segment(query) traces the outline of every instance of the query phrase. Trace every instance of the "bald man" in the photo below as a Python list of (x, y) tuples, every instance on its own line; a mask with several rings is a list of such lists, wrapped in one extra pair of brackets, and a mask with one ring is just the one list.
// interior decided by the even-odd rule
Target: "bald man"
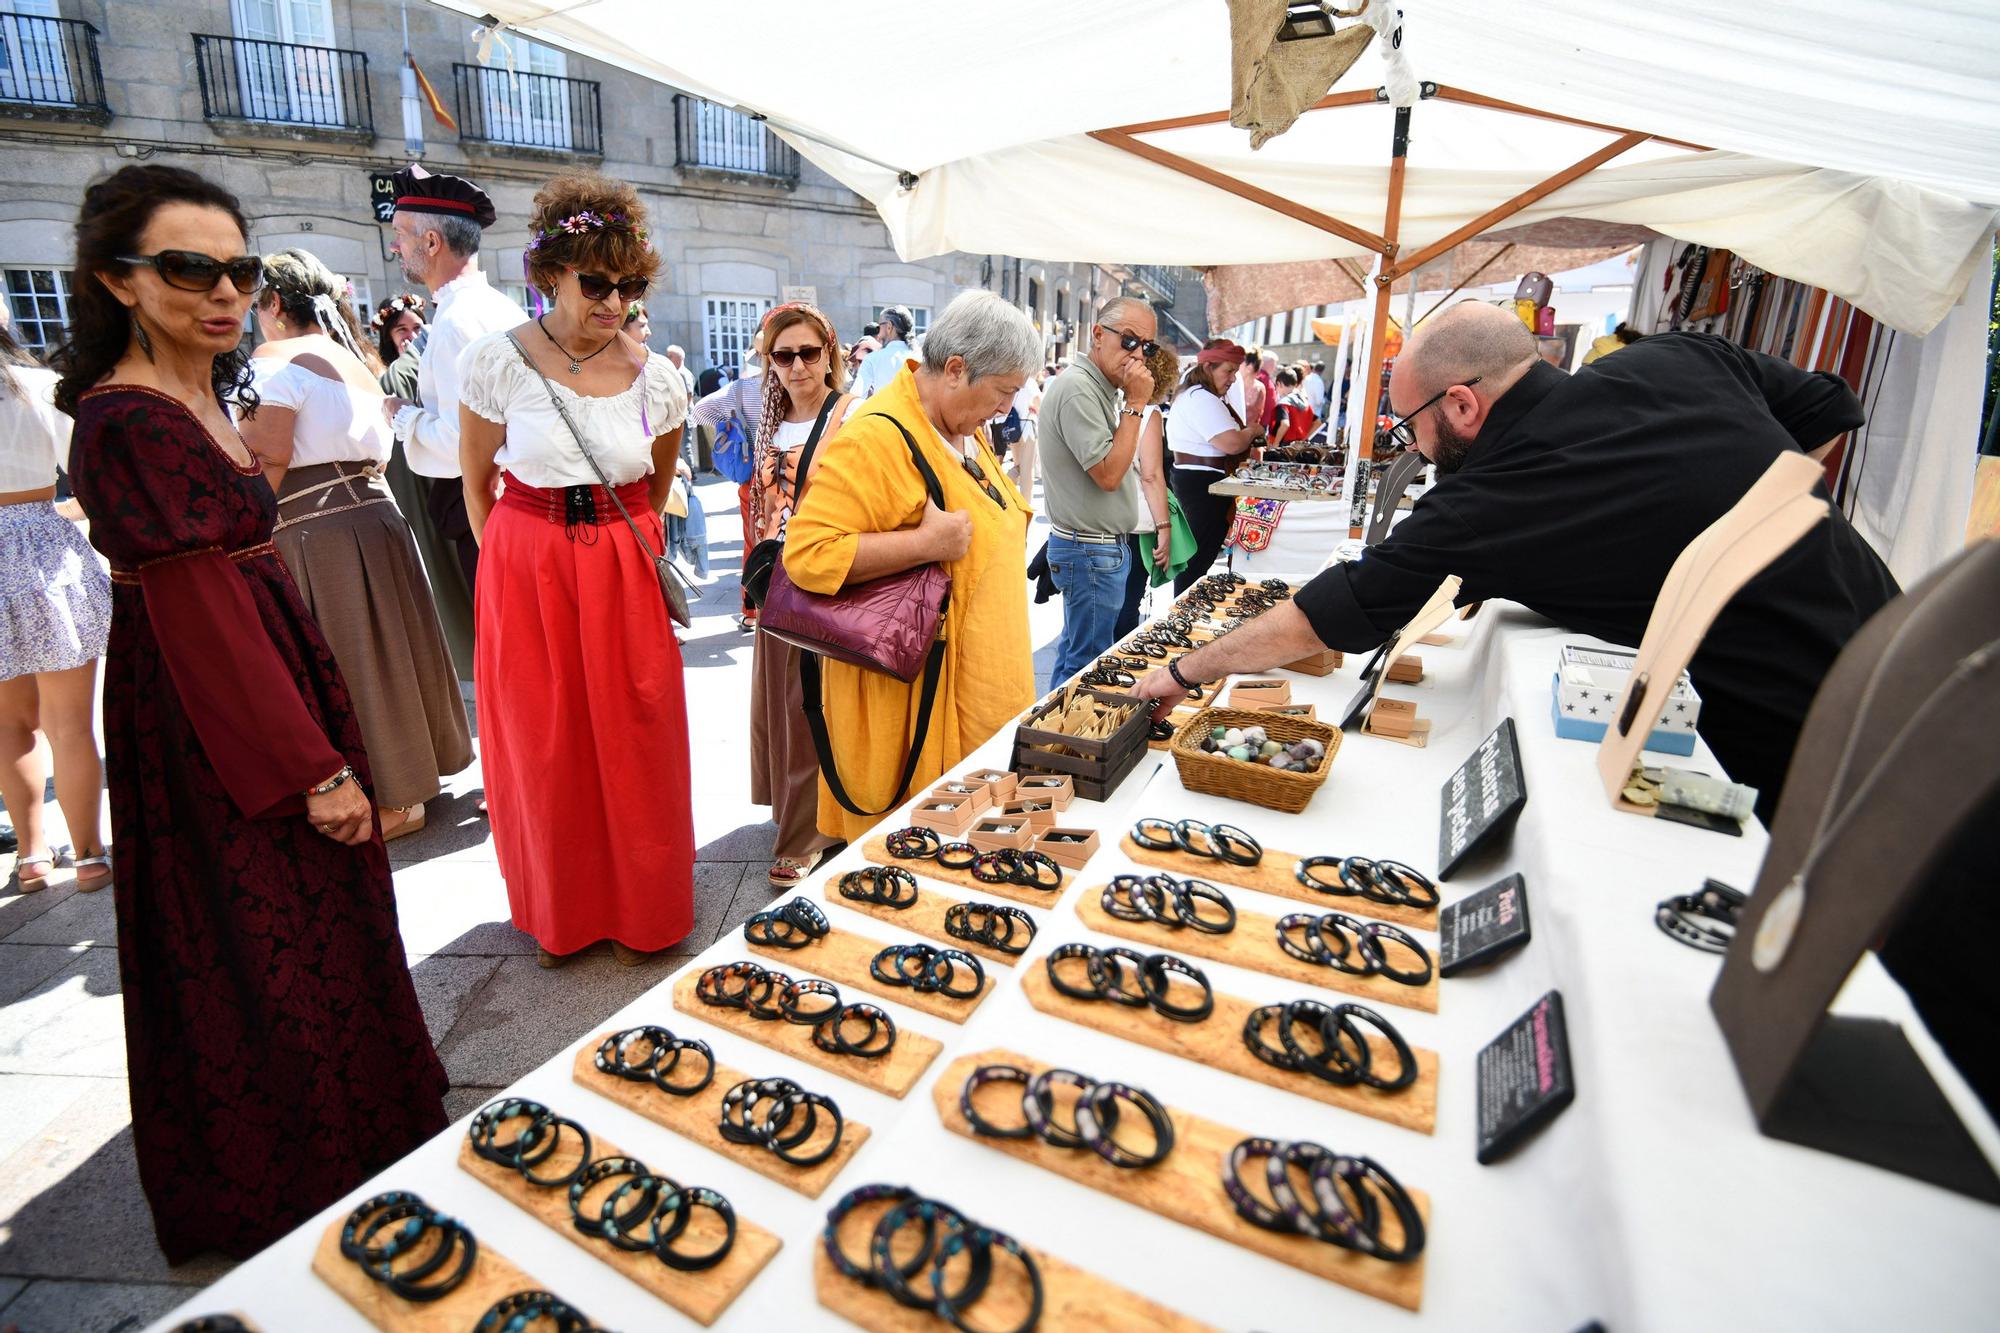
[[(1680, 332), (1648, 338), (1572, 376), (1542, 361), (1533, 336), (1507, 310), (1468, 301), (1421, 328), (1394, 367), (1389, 392), (1396, 439), (1434, 463), (1439, 482), (1365, 559), (1324, 570), (1290, 601), (1176, 662), (1182, 681), (1156, 671), (1137, 690), (1171, 708), (1192, 685), (1242, 671), (1262, 671), (1324, 648), (1371, 651), (1409, 620), (1448, 574), (1463, 578), (1459, 602), (1512, 599), (1572, 630), (1636, 647), (1672, 562), (1693, 538), (1736, 503), (1776, 457), (1788, 450), (1816, 451), (1865, 420), (1858, 400), (1835, 375), (1809, 372), (1710, 335)], [(1758, 814), (1771, 818), (1806, 709), (1835, 656), (1864, 621), (1900, 591), (1885, 565), (1836, 511), (1742, 590), (1721, 612), (1689, 669), (1703, 700), (1700, 731), (1734, 778), (1759, 788)]]

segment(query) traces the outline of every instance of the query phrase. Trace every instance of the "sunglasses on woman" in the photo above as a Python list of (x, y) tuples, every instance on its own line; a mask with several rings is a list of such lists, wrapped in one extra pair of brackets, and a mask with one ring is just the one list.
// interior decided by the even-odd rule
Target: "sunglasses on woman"
[(202, 253), (185, 250), (165, 250), (149, 256), (119, 256), (119, 262), (151, 267), (165, 283), (179, 289), (196, 292), (208, 292), (226, 275), (239, 294), (255, 293), (264, 283), (264, 263), (261, 257), (248, 255), (229, 260), (220, 260)]
[(615, 283), (610, 279), (600, 275), (588, 274), (572, 268), (570, 272), (575, 276), (581, 293), (585, 299), (595, 302), (604, 300), (615, 289), (623, 300), (629, 304), (644, 298), (650, 287), (650, 278), (636, 277)]
[(1001, 492), (990, 482), (981, 465), (975, 458), (961, 455), (960, 460), (963, 468), (996, 505), (1004, 509), (1008, 507)]
[(772, 361), (782, 368), (790, 368), (796, 360), (810, 367), (819, 363), (825, 349), (818, 345), (810, 345), (794, 349), (775, 349), (771, 354)]

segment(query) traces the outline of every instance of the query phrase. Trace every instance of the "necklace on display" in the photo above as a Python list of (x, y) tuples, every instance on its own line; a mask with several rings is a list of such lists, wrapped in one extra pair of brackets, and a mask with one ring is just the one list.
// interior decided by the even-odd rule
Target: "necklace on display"
[(570, 353), (548, 330), (544, 321), (546, 317), (537, 317), (536, 322), (538, 326), (551, 343), (569, 360), (568, 370), (573, 376), (581, 374), (582, 363), (587, 361), (600, 354), (617, 340), (615, 334), (597, 349), (580, 358)]

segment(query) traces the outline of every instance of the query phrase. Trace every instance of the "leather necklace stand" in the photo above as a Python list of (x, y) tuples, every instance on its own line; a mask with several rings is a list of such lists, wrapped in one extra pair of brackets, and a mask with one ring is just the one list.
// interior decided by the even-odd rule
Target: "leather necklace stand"
[(1802, 536), (1831, 512), (1828, 502), (1811, 493), (1824, 474), (1820, 465), (1802, 453), (1788, 452), (1778, 457), (1734, 506), (1703, 531), (1679, 555), (1663, 583), (1634, 662), (1598, 752), (1598, 768), (1608, 799), (1620, 811), (1651, 816), (1657, 808), (1635, 805), (1621, 796), (1641, 752), (1674, 688), (1719, 613), (1743, 586), (1796, 544)]
[[(1836, 660), (1808, 713), (1771, 830), (1770, 847), (1709, 1000), (1762, 1133), (1859, 1160), (1990, 1202), (2000, 1202), (2000, 1177), (1977, 1147), (1898, 1023), (1826, 1012), (1861, 957), (1895, 931), (1894, 947), (1936, 968), (1983, 951), (1991, 943), (1963, 913), (1915, 911), (1948, 880), (1949, 871), (1971, 849), (1979, 895), (1990, 894), (1992, 861), (1979, 820), (2000, 793), (2000, 542), (1987, 541), (1963, 553), (1873, 617)], [(1958, 1027), (1968, 1035), (1944, 1053), (1963, 1067), (1992, 1036), (1989, 1013)], [(1945, 976), (1934, 979), (1945, 1003), (1975, 1004)]]
[(1399, 631), (1386, 649), (1378, 652), (1368, 665), (1363, 691), (1367, 701), (1361, 723), (1361, 732), (1418, 748), (1426, 746), (1431, 722), (1418, 716), (1414, 701), (1382, 699), (1380, 690), (1389, 677), (1390, 668), (1410, 650), (1452, 615), (1462, 579), (1448, 575), (1414, 617)]
[(1387, 467), (1378, 482), (1374, 508), (1365, 533), (1364, 545), (1377, 545), (1387, 536), (1398, 511), (1403, 494), (1428, 461), (1416, 451), (1406, 451)]

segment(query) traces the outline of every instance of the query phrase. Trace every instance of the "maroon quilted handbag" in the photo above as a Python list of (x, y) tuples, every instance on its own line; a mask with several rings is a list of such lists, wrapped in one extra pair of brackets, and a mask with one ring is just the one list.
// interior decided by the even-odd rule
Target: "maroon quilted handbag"
[[(951, 576), (940, 564), (928, 564), (822, 595), (800, 589), (786, 573), (782, 556), (771, 570), (768, 591), (758, 619), (759, 630), (802, 651), (801, 678), (804, 710), (829, 791), (843, 807), (858, 815), (884, 814), (904, 799), (927, 735), (946, 647), (942, 631), (951, 593)], [(838, 775), (823, 714), (819, 657), (826, 657), (912, 683), (922, 676), (922, 690), (914, 736), (895, 794), (882, 810), (863, 811), (848, 796)], [(907, 429), (885, 413), (869, 413), (891, 421), (904, 438), (933, 503), (945, 508), (941, 485)]]

